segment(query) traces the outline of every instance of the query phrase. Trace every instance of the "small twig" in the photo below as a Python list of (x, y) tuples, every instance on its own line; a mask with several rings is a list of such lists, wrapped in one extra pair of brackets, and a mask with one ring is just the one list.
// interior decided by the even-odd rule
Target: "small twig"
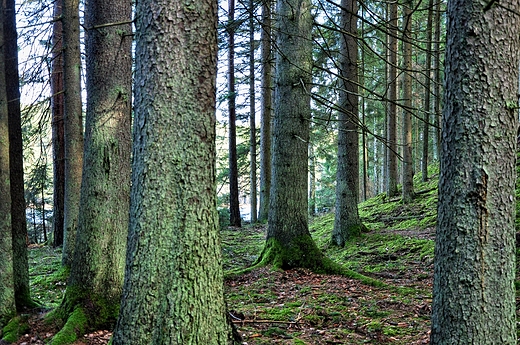
[(486, 12), (489, 10), (490, 10), (490, 9), (495, 2), (499, 0), (490, 0), (484, 8), (483, 11)]
[(231, 322), (239, 324), (242, 323), (273, 323), (286, 324), (293, 325), (298, 324), (298, 321), (294, 322), (295, 321), (286, 321), (268, 320), (243, 320), (237, 321), (239, 320), (234, 320)]
[(97, 29), (114, 26), (124, 25), (133, 23), (132, 19), (131, 21), (127, 21), (108, 23), (102, 24), (94, 26), (89, 28), (84, 28), (88, 31), (89, 30)]

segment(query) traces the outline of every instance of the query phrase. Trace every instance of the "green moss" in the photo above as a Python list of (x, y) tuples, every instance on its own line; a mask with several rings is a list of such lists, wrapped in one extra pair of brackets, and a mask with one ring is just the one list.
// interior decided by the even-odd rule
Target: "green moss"
[(85, 312), (83, 308), (77, 307), (70, 315), (62, 329), (51, 339), (50, 345), (58, 345), (71, 344), (75, 342), (79, 336), (84, 334), (87, 328), (88, 321)]
[(276, 269), (288, 269), (298, 267), (303, 268), (307, 268), (315, 272), (319, 273), (342, 274), (342, 268), (323, 255), (314, 242), (311, 236), (302, 236), (293, 240), (290, 246), (282, 246), (280, 242), (273, 238), (268, 239), (262, 252), (254, 267), (260, 267), (268, 265), (272, 265)]
[(17, 341), (19, 337), (26, 333), (29, 329), (28, 318), (25, 314), (21, 316), (17, 316), (11, 319), (7, 325), (2, 329), (2, 336), (3, 334), (2, 340), (3, 340), (9, 343), (12, 343)]

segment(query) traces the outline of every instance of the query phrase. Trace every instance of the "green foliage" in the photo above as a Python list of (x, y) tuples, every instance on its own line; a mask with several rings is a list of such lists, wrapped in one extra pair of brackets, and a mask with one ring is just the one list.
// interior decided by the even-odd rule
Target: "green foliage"
[(17, 316), (11, 319), (7, 325), (2, 329), (2, 340), (7, 342), (12, 343), (17, 341), (19, 337), (26, 333), (29, 329), (28, 320), (28, 315), (20, 315), (22, 316)]

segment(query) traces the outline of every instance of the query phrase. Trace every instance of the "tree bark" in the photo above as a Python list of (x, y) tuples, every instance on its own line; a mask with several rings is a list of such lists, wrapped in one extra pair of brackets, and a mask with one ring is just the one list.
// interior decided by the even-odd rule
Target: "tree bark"
[(249, 3), (250, 15), (249, 24), (250, 44), (249, 48), (250, 52), (249, 61), (250, 78), (249, 83), (250, 113), (250, 190), (250, 205), (251, 223), (257, 223), (257, 147), (256, 124), (256, 110), (255, 87), (255, 35), (254, 0), (250, 0)]
[(51, 75), (50, 83), (51, 87), (52, 135), (53, 161), (53, 247), (63, 246), (64, 237), (64, 199), (65, 177), (65, 153), (64, 124), (63, 120), (64, 116), (64, 97), (63, 74), (63, 48), (62, 21), (57, 19), (62, 16), (62, 4), (63, 0), (55, 0), (54, 5), (54, 20), (52, 38), (52, 52)]
[(341, 0), (341, 22), (342, 34), (340, 38), (340, 83), (338, 125), (338, 142), (336, 188), (335, 217), (334, 226), (332, 234), (332, 243), (338, 246), (344, 246), (345, 242), (354, 237), (359, 236), (364, 227), (359, 217), (358, 207), (359, 195), (359, 144), (358, 125), (359, 121), (358, 112), (358, 72), (357, 17), (358, 7), (357, 0)]
[(261, 37), (262, 71), (261, 92), (262, 106), (261, 113), (260, 152), (260, 180), (258, 221), (266, 222), (268, 218), (271, 179), (271, 131), (272, 97), (272, 61), (271, 37), (272, 33), (271, 26), (271, 12), (272, 0), (262, 0), (262, 26)]
[(64, 69), (64, 121), (65, 143), (65, 167), (64, 210), (64, 241), (62, 255), (62, 264), (69, 267), (72, 263), (78, 223), (83, 157), (83, 133), (81, 87), (80, 31), (79, 12), (79, 0), (63, 0), (63, 17), (62, 15), (64, 50), (63, 49)]
[(230, 211), (230, 226), (241, 227), (241, 218), (239, 204), (238, 169), (236, 138), (236, 100), (235, 77), (235, 35), (236, 25), (234, 17), (235, 15), (235, 0), (228, 0), (228, 18), (227, 31), (229, 36), (228, 53), (228, 107), (229, 133), (229, 157)]
[(403, 161), (402, 184), (402, 199), (404, 203), (409, 203), (414, 197), (414, 190), (413, 181), (414, 171), (412, 137), (412, 47), (411, 43), (412, 37), (412, 10), (413, 0), (407, 0), (403, 7), (403, 62), (404, 66), (403, 81)]
[(277, 29), (277, 43), (275, 89), (274, 102), (275, 106), (272, 133), (272, 178), (266, 244), (256, 264), (259, 266), (269, 264), (285, 269), (293, 267), (303, 267), (322, 271), (325, 258), (312, 239), (308, 226), (308, 147), (310, 132), (310, 96), (312, 61), (312, 41), (311, 37), (312, 21), (310, 0), (280, 0), (277, 5), (278, 22)]
[(228, 344), (231, 329), (226, 325), (225, 306), (223, 296), (223, 278), (216, 206), (215, 173), (216, 152), (215, 143), (215, 99), (217, 48), (217, 2), (207, 0), (188, 3), (170, 0), (145, 0), (138, 2), (136, 10), (136, 42), (134, 148), (130, 215), (130, 228), (125, 279), (120, 315), (114, 333), (113, 344), (136, 344), (221, 345)]
[(424, 104), (423, 108), (424, 114), (423, 139), (421, 168), (422, 176), (422, 181), (425, 182), (428, 180), (428, 164), (429, 156), (430, 122), (430, 112), (431, 106), (430, 102), (431, 88), (431, 69), (432, 49), (433, 27), (433, 22), (434, 0), (429, 0), (427, 21), (427, 25), (426, 29), (427, 33), (425, 71), (425, 77)]
[[(5, 85), (5, 53), (4, 26), (0, 24), (0, 87), (0, 118), (0, 194), (4, 198), (0, 205), (0, 253), (2, 253), (2, 258), (0, 261), (0, 327), (4, 327), (10, 319), (16, 314), (14, 287), (12, 234), (11, 219), (10, 177), (9, 160), (8, 115), (7, 97)], [(0, 1), (0, 17), (4, 22), (4, 4)]]
[(398, 40), (397, 36), (398, 20), (398, 6), (396, 1), (389, 4), (389, 14), (388, 39), (389, 43), (388, 52), (389, 56), (388, 73), (388, 94), (387, 117), (387, 147), (386, 147), (388, 159), (387, 176), (388, 174), (387, 189), (387, 195), (389, 198), (398, 195), (398, 185), (397, 142), (397, 63)]
[(30, 299), (27, 247), (27, 228), (25, 208), (23, 154), (23, 144), (21, 118), (18, 61), (18, 53), (15, 4), (15, 0), (5, 0), (4, 14), (5, 68), (5, 83), (8, 106), (9, 120), (9, 156), (11, 203), (11, 213), (14, 283), (16, 304), (18, 311), (27, 306), (34, 306), (34, 302)]
[(500, 1), (502, 6), (493, 6), (487, 11), (483, 11), (485, 3), (477, 0), (454, 0), (449, 2), (447, 15), (448, 19), (447, 48), (445, 66), (446, 84), (443, 118), (441, 164), (437, 232), (435, 254), (431, 344), (516, 344), (515, 285), (515, 172), (518, 90), (518, 62), (520, 18), (514, 12), (520, 12), (520, 3), (515, 0)]
[[(77, 236), (71, 271), (64, 300), (61, 307), (64, 312), (71, 314), (81, 309), (87, 317), (85, 328), (102, 326), (115, 321), (118, 312), (123, 283), (128, 223), (130, 186), (132, 63), (131, 46), (132, 42), (131, 15), (131, 0), (96, 0), (88, 2), (85, 9), (86, 45), (86, 77), (87, 99), (84, 163)], [(116, 25), (103, 26), (110, 23), (120, 23)], [(69, 317), (71, 323), (75, 318)], [(58, 332), (54, 341), (60, 336)]]

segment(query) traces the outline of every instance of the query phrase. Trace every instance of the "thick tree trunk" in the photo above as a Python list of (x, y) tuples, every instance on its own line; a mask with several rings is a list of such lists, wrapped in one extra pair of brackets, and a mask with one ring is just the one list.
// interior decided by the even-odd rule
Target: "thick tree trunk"
[(228, 127), (229, 141), (229, 174), (230, 204), (230, 226), (241, 227), (241, 218), (239, 204), (238, 169), (237, 151), (236, 142), (236, 100), (235, 77), (235, 37), (236, 23), (234, 22), (235, 10), (235, 0), (228, 0), (228, 20), (227, 31), (229, 36), (228, 53), (228, 110), (229, 112), (228, 117), (229, 123)]
[[(64, 97), (63, 74), (63, 57), (62, 20), (56, 20), (53, 25), (52, 44), (52, 52), (51, 77), (50, 81), (51, 87), (52, 133), (53, 161), (53, 247), (63, 246), (64, 228), (64, 199), (65, 177), (65, 150), (64, 127), (63, 116), (64, 118)], [(62, 14), (62, 0), (55, 0), (54, 5), (54, 19), (60, 18)]]
[(438, 224), (436, 237), (431, 344), (516, 344), (515, 285), (515, 229), (514, 224), (516, 175), (515, 171), (518, 94), (518, 62), (520, 17), (516, 15), (520, 10), (520, 3), (515, 0), (500, 1), (501, 6), (493, 6), (487, 11), (483, 10), (485, 3), (477, 0), (452, 0), (448, 6), (448, 32), (447, 36), (445, 108), (443, 114), (443, 139), (439, 188)]
[(16, 304), (18, 311), (27, 306), (34, 306), (34, 302), (30, 299), (27, 248), (26, 237), (27, 239), (26, 207), (24, 189), (23, 146), (21, 119), (18, 60), (15, 0), (5, 0), (4, 30), (5, 50), (5, 84), (8, 104), (9, 120), (9, 157), (11, 201), (11, 214), (14, 280)]
[(83, 158), (83, 129), (82, 116), (80, 43), (79, 0), (63, 0), (63, 42), (64, 48), (63, 52), (64, 64), (64, 121), (65, 143), (65, 167), (64, 210), (64, 240), (62, 256), (62, 265), (70, 267), (73, 257), (78, 221)]
[(387, 194), (389, 198), (398, 195), (398, 189), (397, 138), (397, 58), (398, 44), (397, 32), (398, 24), (398, 6), (396, 1), (389, 4), (389, 14), (388, 39), (389, 43), (388, 52), (389, 56), (388, 73), (388, 94), (387, 117), (387, 147), (386, 147), (388, 159), (387, 174)]
[(262, 0), (262, 29), (261, 33), (262, 75), (261, 88), (262, 106), (261, 113), (260, 152), (260, 191), (258, 218), (259, 221), (263, 222), (267, 221), (268, 216), (271, 180), (271, 125), (272, 103), (272, 76), (271, 23), (271, 12), (272, 0)]
[[(5, 64), (4, 60), (5, 54), (4, 27), (0, 24), (0, 130), (0, 194), (3, 200), (0, 203), (0, 253), (2, 253), (2, 258), (0, 261), (0, 327), (4, 327), (11, 317), (15, 315), (16, 310), (14, 288), (13, 263), (12, 231), (11, 222), (11, 210), (9, 157), (8, 118), (8, 113), (7, 98), (5, 85)], [(4, 20), (4, 7), (3, 2), (0, 2), (0, 19)]]
[[(86, 76), (87, 98), (85, 148), (78, 228), (73, 262), (64, 300), (60, 308), (66, 313), (77, 313), (83, 311), (87, 316), (85, 328), (89, 326), (98, 326), (115, 321), (118, 312), (123, 282), (128, 224), (130, 183), (131, 127), (131, 68), (132, 64), (131, 49), (132, 38), (131, 19), (131, 2), (126, 0), (113, 1), (99, 0), (89, 2), (85, 9), (86, 43)], [(55, 343), (66, 332), (67, 326), (55, 336)], [(67, 322), (74, 322), (76, 318), (72, 315)], [(118, 23), (114, 25), (105, 24)]]
[(134, 146), (130, 216), (130, 230), (124, 288), (120, 316), (114, 332), (113, 345), (132, 344), (221, 345), (228, 344), (230, 329), (226, 324), (215, 187), (215, 102), (217, 31), (217, 2), (207, 0), (188, 3), (170, 0), (143, 0), (138, 3), (136, 10), (136, 48)]
[(308, 227), (308, 146), (310, 131), (310, 97), (312, 61), (312, 42), (311, 35), (312, 21), (310, 0), (280, 0), (277, 6), (278, 21), (277, 44), (279, 48), (276, 59), (275, 95), (274, 99), (275, 107), (272, 131), (272, 179), (266, 244), (256, 264), (261, 265), (272, 264), (279, 268), (306, 267), (315, 270), (323, 269), (324, 257), (312, 239)]
[(359, 172), (358, 99), (358, 68), (357, 63), (358, 59), (357, 46), (357, 17), (358, 7), (357, 0), (341, 0), (341, 26), (343, 33), (340, 38), (340, 90), (339, 99), (340, 111), (338, 115), (338, 144), (336, 186), (335, 219), (332, 235), (332, 243), (339, 246), (344, 246), (345, 242), (354, 237), (359, 236), (364, 227), (359, 217), (358, 209), (359, 193)]
[(412, 139), (412, 47), (411, 42), (412, 38), (411, 34), (412, 22), (412, 0), (407, 0), (403, 7), (403, 58), (404, 62), (403, 85), (403, 159), (402, 186), (402, 199), (404, 203), (410, 202), (414, 197), (414, 188), (413, 183), (414, 169)]

